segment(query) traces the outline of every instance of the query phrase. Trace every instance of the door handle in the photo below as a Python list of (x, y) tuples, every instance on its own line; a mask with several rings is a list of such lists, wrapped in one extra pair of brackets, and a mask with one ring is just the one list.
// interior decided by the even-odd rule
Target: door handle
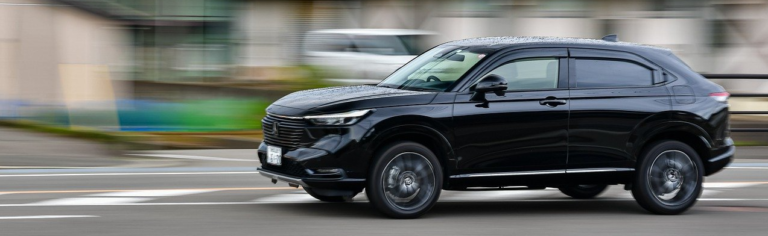
[(565, 100), (561, 99), (557, 99), (553, 97), (549, 97), (547, 98), (539, 101), (540, 105), (545, 105), (551, 107), (555, 107), (559, 105), (564, 105), (568, 102)]

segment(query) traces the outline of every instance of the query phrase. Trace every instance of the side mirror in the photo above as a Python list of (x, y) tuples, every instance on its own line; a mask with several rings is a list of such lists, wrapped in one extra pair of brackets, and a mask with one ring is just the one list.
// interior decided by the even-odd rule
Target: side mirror
[(494, 74), (491, 74), (484, 77), (476, 84), (471, 87), (470, 86), (470, 90), (475, 92), (471, 98), (472, 101), (487, 101), (485, 98), (485, 93), (492, 92), (498, 96), (504, 96), (507, 89), (508, 82), (502, 77)]

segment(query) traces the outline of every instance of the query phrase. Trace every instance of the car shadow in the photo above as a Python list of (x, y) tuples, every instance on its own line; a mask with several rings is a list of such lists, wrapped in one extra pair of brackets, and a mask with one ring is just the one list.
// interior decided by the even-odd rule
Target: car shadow
[[(543, 201), (485, 201), (439, 202), (426, 214), (422, 218), (464, 217), (471, 216), (508, 216), (531, 215), (537, 214), (541, 215), (554, 214), (560, 215), (567, 214), (575, 215), (596, 214), (638, 214), (645, 215), (649, 214), (632, 200), (602, 199), (586, 200), (564, 199), (548, 199)], [(318, 203), (291, 203), (269, 204), (259, 204), (259, 207), (267, 207), (277, 211), (288, 212), (299, 215), (308, 216), (350, 218), (380, 218), (384, 216), (379, 213), (367, 202), (337, 203)]]

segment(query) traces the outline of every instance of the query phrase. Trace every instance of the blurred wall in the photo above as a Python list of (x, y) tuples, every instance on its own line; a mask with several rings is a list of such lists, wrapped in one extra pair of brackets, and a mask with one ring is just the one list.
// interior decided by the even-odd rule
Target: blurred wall
[(336, 1), (276, 1), (252, 0), (244, 2), (235, 19), (243, 33), (240, 39), (248, 47), (239, 61), (248, 65), (285, 65), (296, 61), (300, 54), (295, 48), (303, 33), (309, 30), (335, 28), (398, 28), (430, 30), (438, 33), (429, 43), (433, 45), (455, 39), (489, 36), (552, 36), (598, 38), (611, 33), (619, 34), (621, 40), (671, 48), (697, 71), (709, 73), (768, 73), (768, 31), (764, 25), (768, 24), (768, 0), (741, 1), (737, 0), (709, 1), (679, 0), (626, 0), (622, 1), (592, 0), (425, 0), (418, 1), (390, 0)]
[[(126, 97), (130, 92), (129, 87), (120, 81), (130, 50), (126, 40), (128, 36), (126, 31), (120, 27), (120, 23), (76, 8), (51, 1), (18, 1), (4, 0), (0, 7), (0, 86), (0, 100), (16, 101), (16, 110), (20, 116), (30, 115), (40, 109), (63, 106), (69, 109), (95, 109), (109, 111), (114, 111), (114, 99)], [(96, 119), (105, 124), (117, 124), (116, 114), (107, 112)], [(86, 125), (74, 120), (70, 120), (72, 125)], [(5, 111), (11, 110), (6, 107)]]

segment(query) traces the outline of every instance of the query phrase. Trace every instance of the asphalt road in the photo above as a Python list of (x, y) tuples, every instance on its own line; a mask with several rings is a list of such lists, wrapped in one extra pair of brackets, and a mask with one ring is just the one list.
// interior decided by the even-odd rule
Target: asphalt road
[(437, 205), (423, 218), (412, 220), (396, 220), (385, 218), (369, 206), (363, 194), (352, 203), (320, 203), (304, 193), (283, 183), (275, 185), (254, 171), (258, 163), (252, 150), (145, 151), (124, 157), (115, 156), (108, 150), (85, 143), (26, 133), (13, 133), (0, 129), (0, 235), (316, 235), (630, 235), (765, 235), (768, 230), (768, 161), (760, 155), (768, 155), (765, 148), (740, 148), (736, 156), (743, 156), (732, 167), (706, 179), (704, 194), (697, 205), (683, 215), (671, 216), (652, 215), (641, 209), (621, 186), (612, 187), (596, 200), (571, 200), (556, 190), (467, 192), (444, 191)]
[(124, 164), (114, 167), (61, 169), (0, 169), (0, 235), (517, 235), (621, 235), (642, 234), (667, 235), (764, 235), (768, 228), (768, 162), (761, 160), (740, 160), (736, 166), (706, 179), (706, 189), (701, 200), (686, 214), (675, 216), (660, 216), (648, 214), (635, 203), (628, 192), (617, 185), (595, 200), (572, 200), (552, 189), (534, 191), (444, 192), (438, 204), (425, 217), (414, 220), (395, 220), (384, 218), (368, 205), (364, 196), (358, 196), (353, 203), (323, 203), (316, 201), (299, 189), (290, 188), (282, 183), (275, 185), (255, 172), (256, 161), (252, 150), (201, 151), (143, 152), (140, 157), (124, 161), (142, 163), (162, 160), (163, 166), (128, 167)]

